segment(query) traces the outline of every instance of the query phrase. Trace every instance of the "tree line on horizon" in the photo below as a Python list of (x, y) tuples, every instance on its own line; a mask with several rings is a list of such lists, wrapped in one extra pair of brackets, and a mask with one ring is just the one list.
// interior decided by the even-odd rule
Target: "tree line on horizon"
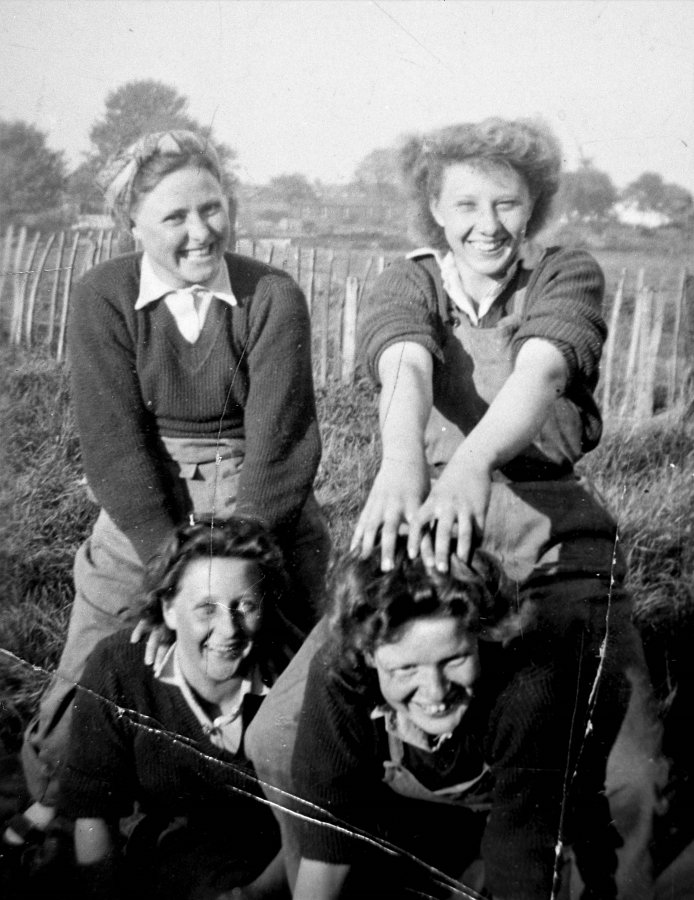
[[(242, 186), (236, 172), (237, 152), (189, 114), (189, 100), (172, 87), (156, 80), (133, 80), (107, 93), (103, 115), (96, 119), (89, 131), (90, 148), (80, 163), (70, 172), (63, 152), (49, 149), (46, 134), (25, 120), (0, 120), (0, 225), (25, 224), (37, 228), (55, 228), (73, 224), (80, 214), (103, 212), (102, 198), (96, 186), (96, 175), (111, 155), (146, 133), (173, 128), (188, 129), (207, 134), (220, 154), (230, 192), (243, 188), (269, 200), (290, 205), (317, 202), (331, 187), (297, 172), (287, 172), (270, 179), (266, 185)], [(617, 202), (660, 215), (672, 226), (689, 232), (694, 226), (694, 199), (689, 191), (678, 184), (665, 182), (659, 173), (646, 171), (620, 191), (607, 173), (595, 167), (585, 156), (576, 170), (564, 173), (557, 206), (560, 214), (569, 222), (600, 224), (609, 220)], [(391, 147), (373, 149), (359, 162), (345, 192), (384, 203), (403, 203), (404, 195), (399, 179), (397, 142)]]

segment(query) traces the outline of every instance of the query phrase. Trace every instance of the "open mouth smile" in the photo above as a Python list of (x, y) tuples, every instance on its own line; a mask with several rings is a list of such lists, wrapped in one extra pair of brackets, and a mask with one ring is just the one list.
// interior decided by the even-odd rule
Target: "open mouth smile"
[(206, 645), (205, 649), (206, 651), (224, 659), (233, 660), (240, 658), (248, 647), (248, 642), (244, 641), (237, 641), (227, 645), (217, 646)]
[(471, 246), (473, 250), (479, 253), (493, 255), (506, 248), (508, 241), (505, 239), (499, 239), (490, 241), (472, 240), (467, 241), (467, 244)]
[(178, 254), (182, 257), (189, 260), (204, 260), (213, 256), (216, 248), (216, 241), (203, 247), (189, 248), (185, 250), (181, 250)]
[(467, 706), (469, 699), (468, 697), (459, 697), (444, 703), (429, 704), (413, 701), (411, 705), (423, 714), (430, 718), (444, 718), (458, 711), (463, 707)]

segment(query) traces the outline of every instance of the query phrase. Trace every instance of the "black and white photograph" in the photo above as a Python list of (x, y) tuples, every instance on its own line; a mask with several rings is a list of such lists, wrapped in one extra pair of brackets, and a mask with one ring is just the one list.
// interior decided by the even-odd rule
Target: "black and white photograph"
[(686, 0), (0, 0), (0, 646), (0, 897), (10, 900), (694, 900), (694, 4)]

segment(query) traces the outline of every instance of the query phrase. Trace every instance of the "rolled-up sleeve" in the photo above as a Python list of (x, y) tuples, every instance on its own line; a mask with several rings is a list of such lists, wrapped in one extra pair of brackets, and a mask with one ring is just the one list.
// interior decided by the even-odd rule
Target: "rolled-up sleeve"
[(590, 384), (596, 382), (601, 354), (607, 331), (602, 312), (602, 306), (605, 284), (603, 272), (595, 259), (586, 251), (561, 249), (548, 255), (540, 264), (529, 284), (526, 302), (526, 316), (515, 336), (512, 349), (515, 357), (523, 343), (531, 338), (542, 338), (556, 345), (566, 360), (570, 382), (577, 380)]
[(411, 260), (402, 259), (394, 262), (379, 276), (365, 300), (364, 306), (360, 314), (359, 331), (359, 344), (366, 369), (375, 384), (379, 386), (378, 365), (380, 355), (388, 346), (402, 342), (414, 342), (420, 344), (436, 359), (443, 361), (441, 345), (441, 328), (436, 309), (436, 288), (432, 275), (421, 265)]

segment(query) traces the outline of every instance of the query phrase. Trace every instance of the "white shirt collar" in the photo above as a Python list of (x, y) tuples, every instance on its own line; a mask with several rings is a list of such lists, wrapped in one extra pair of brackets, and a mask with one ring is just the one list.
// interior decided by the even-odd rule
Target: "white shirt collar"
[(161, 682), (178, 688), (206, 734), (215, 746), (235, 753), (239, 749), (243, 734), (243, 726), (241, 715), (244, 697), (250, 693), (263, 696), (269, 689), (262, 681), (257, 667), (241, 682), (233, 709), (224, 715), (211, 719), (197, 700), (191, 688), (182, 673), (176, 650), (177, 645), (175, 641), (154, 671), (154, 677)]
[(373, 720), (384, 717), (386, 732), (394, 735), (410, 745), (427, 752), (434, 752), (452, 737), (452, 733), (446, 733), (438, 736), (434, 739), (404, 714), (391, 708), (388, 704), (381, 704), (372, 711), (370, 717)]
[[(168, 294), (175, 292), (180, 288), (168, 284), (156, 274), (146, 251), (142, 257), (139, 294), (135, 304), (135, 309), (138, 310)], [(237, 300), (232, 290), (227, 266), (223, 259), (213, 279), (208, 284), (199, 286), (233, 307), (237, 305)]]

